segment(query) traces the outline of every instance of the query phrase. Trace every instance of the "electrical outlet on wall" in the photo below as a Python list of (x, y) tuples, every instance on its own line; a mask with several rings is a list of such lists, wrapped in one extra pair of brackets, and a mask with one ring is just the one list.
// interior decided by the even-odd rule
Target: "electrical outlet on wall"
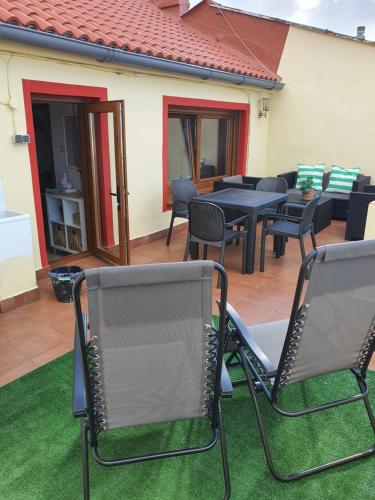
[(12, 140), (14, 144), (29, 144), (30, 142), (30, 135), (26, 134), (15, 134), (12, 136)]

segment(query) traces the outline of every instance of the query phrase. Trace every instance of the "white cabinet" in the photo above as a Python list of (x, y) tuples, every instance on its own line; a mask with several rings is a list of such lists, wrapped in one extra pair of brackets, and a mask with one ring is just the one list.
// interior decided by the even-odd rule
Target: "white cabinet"
[(83, 198), (81, 193), (45, 193), (46, 199), (50, 246), (63, 251), (74, 254), (83, 252), (87, 250), (87, 241)]

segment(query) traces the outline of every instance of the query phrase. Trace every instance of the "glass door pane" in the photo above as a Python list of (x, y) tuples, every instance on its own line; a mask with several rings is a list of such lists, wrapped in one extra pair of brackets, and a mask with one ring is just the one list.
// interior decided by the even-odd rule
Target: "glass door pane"
[(86, 106), (89, 142), (88, 153), (92, 182), (92, 195), (94, 219), (94, 249), (97, 254), (114, 263), (121, 264), (128, 263), (127, 200), (127, 193), (125, 189), (125, 171), (123, 135), (123, 126), (121, 116), (121, 108), (118, 102), (91, 104)]
[(226, 174), (228, 166), (229, 150), (229, 146), (228, 141), (230, 120), (225, 118), (201, 118), (201, 133), (200, 156), (200, 179), (221, 176)]

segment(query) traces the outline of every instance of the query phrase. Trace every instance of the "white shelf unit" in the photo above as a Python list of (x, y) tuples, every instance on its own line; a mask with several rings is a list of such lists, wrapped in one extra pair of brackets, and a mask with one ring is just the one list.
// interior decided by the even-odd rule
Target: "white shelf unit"
[(50, 242), (51, 247), (73, 254), (77, 254), (87, 250), (87, 241), (83, 198), (81, 193), (45, 193), (46, 199), (48, 223)]

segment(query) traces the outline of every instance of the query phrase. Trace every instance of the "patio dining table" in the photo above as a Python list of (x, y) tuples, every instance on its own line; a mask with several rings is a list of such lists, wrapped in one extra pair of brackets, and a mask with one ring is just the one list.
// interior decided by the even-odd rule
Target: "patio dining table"
[(210, 202), (224, 209), (232, 209), (240, 211), (248, 215), (246, 242), (246, 261), (245, 272), (251, 275), (254, 271), (254, 263), (256, 240), (256, 234), (257, 216), (262, 209), (270, 207), (276, 207), (281, 203), (288, 200), (288, 194), (262, 191), (245, 190), (229, 188), (211, 193), (200, 195), (193, 198), (194, 200)]

